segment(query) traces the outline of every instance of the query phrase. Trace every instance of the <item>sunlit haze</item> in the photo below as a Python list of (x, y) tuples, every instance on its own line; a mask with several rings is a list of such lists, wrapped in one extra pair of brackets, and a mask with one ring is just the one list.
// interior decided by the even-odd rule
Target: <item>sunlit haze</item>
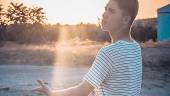
[[(76, 24), (81, 22), (97, 23), (98, 18), (101, 18), (102, 14), (104, 10), (104, 7), (108, 1), (109, 0), (0, 0), (0, 3), (4, 4), (2, 5), (7, 5), (10, 1), (15, 2), (23, 2), (23, 3), (28, 5), (29, 6), (38, 6), (43, 7), (47, 17), (47, 22), (50, 23), (72, 24)], [(170, 3), (170, 0), (139, 0), (140, 6), (139, 12), (137, 18), (137, 19), (142, 18), (149, 18), (156, 17), (157, 15), (156, 11), (157, 9)]]

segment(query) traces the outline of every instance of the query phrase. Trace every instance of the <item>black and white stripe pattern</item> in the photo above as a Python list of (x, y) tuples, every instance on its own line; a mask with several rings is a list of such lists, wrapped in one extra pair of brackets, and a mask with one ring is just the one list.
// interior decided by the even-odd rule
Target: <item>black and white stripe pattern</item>
[(128, 42), (121, 40), (104, 47), (100, 49), (88, 73), (85, 75), (83, 79), (90, 83), (91, 85), (95, 87), (95, 96), (139, 96), (140, 94), (142, 79), (142, 62), (141, 49), (139, 45), (136, 41), (132, 42)]

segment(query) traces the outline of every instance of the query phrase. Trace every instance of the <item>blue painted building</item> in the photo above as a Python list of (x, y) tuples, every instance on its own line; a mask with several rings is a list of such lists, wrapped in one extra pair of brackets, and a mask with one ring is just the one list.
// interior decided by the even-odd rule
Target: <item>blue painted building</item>
[(158, 9), (157, 12), (158, 16), (157, 21), (157, 41), (165, 41), (170, 40), (170, 4), (167, 5), (163, 7)]

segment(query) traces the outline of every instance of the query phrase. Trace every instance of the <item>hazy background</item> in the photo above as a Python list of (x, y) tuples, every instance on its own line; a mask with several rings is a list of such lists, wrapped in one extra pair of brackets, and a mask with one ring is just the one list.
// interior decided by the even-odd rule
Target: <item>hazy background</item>
[[(12, 1), (13, 2), (24, 2), (24, 4), (31, 6), (39, 6), (43, 7), (45, 12), (47, 15), (47, 22), (50, 23), (55, 23), (72, 24), (76, 24), (82, 22), (97, 23), (98, 18), (101, 18), (101, 14), (103, 13), (104, 9), (104, 7), (108, 1), (109, 0), (0, 0), (0, 3), (4, 5), (5, 6), (7, 6), (8, 3)], [(137, 17), (137, 19), (146, 18), (152, 18), (157, 16), (157, 9), (170, 3), (170, 0), (139, 0), (140, 7), (139, 9), (139, 13)]]
[[(45, 83), (54, 89), (60, 89), (69, 87), (80, 83), (83, 77), (88, 71), (94, 60), (97, 53), (100, 48), (111, 43), (109, 35), (101, 30), (99, 23), (99, 19), (103, 13), (105, 5), (108, 0), (0, 0), (0, 96), (43, 96), (32, 92), (31, 89), (39, 86), (36, 82), (37, 79), (41, 79), (47, 82)], [(170, 0), (139, 0), (140, 6), (139, 13), (132, 27), (131, 34), (134, 39), (140, 44), (142, 50), (143, 70), (142, 90), (141, 91), (142, 96), (170, 96), (170, 42), (157, 42), (157, 9), (170, 3)]]

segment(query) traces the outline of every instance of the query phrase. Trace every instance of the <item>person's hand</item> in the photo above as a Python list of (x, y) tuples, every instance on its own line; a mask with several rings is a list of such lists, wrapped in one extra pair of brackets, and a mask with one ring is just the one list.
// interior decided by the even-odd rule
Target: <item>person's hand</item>
[(39, 80), (37, 80), (37, 81), (41, 87), (33, 89), (32, 91), (39, 92), (45, 95), (50, 96), (51, 96), (51, 92), (50, 88), (43, 83), (43, 81)]

